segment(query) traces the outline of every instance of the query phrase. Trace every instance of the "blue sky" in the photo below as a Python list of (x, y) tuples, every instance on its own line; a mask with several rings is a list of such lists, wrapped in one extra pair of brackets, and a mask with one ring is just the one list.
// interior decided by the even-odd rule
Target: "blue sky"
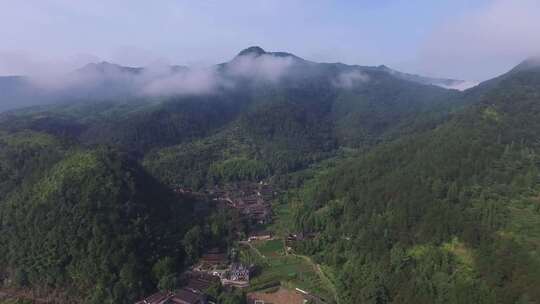
[(503, 72), (526, 57), (540, 54), (540, 1), (536, 0), (359, 0), (355, 1), (291, 0), (237, 0), (203, 1), (83, 0), (0, 0), (0, 74), (30, 74), (37, 70), (70, 69), (90, 61), (107, 60), (122, 64), (139, 66), (158, 61), (174, 64), (205, 65), (226, 61), (246, 46), (259, 45), (265, 49), (287, 51), (310, 60), (367, 65), (384, 64), (408, 72), (473, 80), (483, 80)]

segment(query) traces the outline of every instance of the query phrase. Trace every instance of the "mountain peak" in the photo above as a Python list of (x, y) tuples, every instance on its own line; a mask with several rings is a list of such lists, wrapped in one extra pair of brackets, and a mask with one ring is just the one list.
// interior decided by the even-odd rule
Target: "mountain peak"
[(116, 64), (111, 63), (106, 61), (102, 61), (100, 62), (94, 62), (86, 64), (86, 65), (79, 69), (79, 70), (84, 71), (94, 70), (99, 71), (103, 71), (107, 69), (111, 69), (120, 68), (120, 66)]
[(306, 62), (305, 60), (291, 53), (277, 51), (279, 52), (268, 52), (258, 46), (251, 46), (241, 51), (235, 58), (243, 56), (249, 56), (258, 57), (264, 55), (268, 55), (274, 57), (290, 58), (295, 60), (298, 62)]
[(260, 47), (258, 46), (251, 46), (241, 51), (237, 56), (252, 55), (259, 56), (267, 53), (266, 52), (266, 51)]
[(383, 65), (379, 65), (377, 68), (384, 71), (394, 71), (388, 67), (389, 66)]
[(112, 71), (117, 71), (136, 74), (142, 72), (144, 68), (136, 67), (132, 67), (124, 66), (109, 62), (105, 61), (94, 63), (89, 63), (76, 71), (81, 72), (93, 72), (104, 73)]
[(540, 68), (540, 56), (536, 56), (534, 57), (530, 57), (523, 61), (511, 70), (513, 71), (511, 72), (528, 71), (526, 70), (536, 69)]

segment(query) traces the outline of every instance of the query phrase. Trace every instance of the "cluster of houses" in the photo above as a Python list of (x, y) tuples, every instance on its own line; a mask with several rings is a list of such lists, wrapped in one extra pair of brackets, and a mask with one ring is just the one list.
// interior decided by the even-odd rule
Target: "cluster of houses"
[[(205, 290), (216, 284), (220, 284), (227, 288), (242, 288), (249, 287), (249, 282), (252, 270), (252, 267), (237, 263), (228, 264), (224, 255), (217, 253), (208, 253), (201, 258), (201, 262), (192, 269), (182, 274), (181, 281), (186, 282), (182, 288), (175, 291), (162, 291), (154, 294), (136, 303), (137, 304), (211, 304), (216, 303), (214, 299), (205, 294)], [(215, 267), (208, 267), (209, 263)], [(224, 268), (221, 266), (228, 265)]]
[(179, 185), (172, 188), (176, 193), (187, 196), (200, 198), (194, 206), (196, 213), (207, 213), (211, 208), (209, 201), (213, 202), (220, 205), (237, 210), (243, 219), (247, 220), (248, 223), (253, 225), (260, 224), (265, 224), (270, 222), (272, 213), (271, 206), (271, 202), (274, 198), (276, 193), (272, 186), (264, 182), (255, 183), (253, 182), (241, 182), (226, 184), (221, 186), (217, 185), (200, 192), (193, 191), (191, 188), (185, 188)]
[(253, 272), (253, 265), (246, 265), (237, 262), (229, 263), (226, 255), (222, 253), (218, 253), (212, 250), (210, 252), (206, 253), (200, 258), (199, 263), (192, 268), (197, 271), (206, 273), (219, 279), (222, 285), (225, 287), (245, 288), (249, 286), (250, 277)]
[(162, 291), (154, 294), (136, 303), (137, 304), (212, 304), (216, 302), (213, 299), (205, 294), (205, 290), (215, 284), (219, 284), (220, 280), (216, 277), (203, 272), (193, 271), (187, 271), (182, 276), (182, 280), (188, 283), (183, 287), (173, 292), (171, 291)]
[(228, 184), (221, 187), (217, 186), (208, 191), (213, 201), (224, 204), (229, 207), (238, 210), (239, 214), (251, 224), (266, 224), (270, 222), (272, 213), (271, 206), (271, 202), (276, 194), (273, 188), (269, 185), (265, 183), (256, 183), (242, 182), (244, 183)]

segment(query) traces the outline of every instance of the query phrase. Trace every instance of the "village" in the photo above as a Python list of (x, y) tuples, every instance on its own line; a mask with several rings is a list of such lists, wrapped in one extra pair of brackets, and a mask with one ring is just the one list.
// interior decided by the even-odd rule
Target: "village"
[[(282, 258), (292, 251), (292, 243), (305, 236), (301, 235), (291, 234), (280, 239), (264, 228), (271, 224), (273, 219), (272, 201), (276, 198), (278, 193), (272, 186), (266, 183), (240, 183), (217, 186), (197, 192), (181, 187), (173, 189), (178, 193), (185, 195), (197, 196), (206, 198), (195, 206), (195, 211), (199, 213), (205, 213), (211, 208), (227, 208), (236, 212), (240, 216), (241, 220), (248, 223), (249, 233), (242, 239), (238, 239), (238, 249), (228, 251), (222, 248), (207, 248), (196, 263), (179, 276), (183, 286), (176, 290), (157, 292), (135, 303), (138, 304), (164, 304), (168, 303), (195, 304), (217, 303), (216, 299), (207, 294), (207, 290), (213, 286), (218, 286), (226, 290), (241, 290), (245, 292), (247, 303), (258, 304), (272, 303), (281, 304), (325, 303), (324, 300), (300, 288), (286, 288), (280, 287), (279, 281), (268, 283), (261, 273), (260, 265), (268, 261), (256, 262), (268, 258)], [(252, 255), (247, 259), (238, 257), (242, 255)], [(288, 255), (287, 260), (296, 259), (292, 255)], [(269, 245), (273, 251), (267, 251), (265, 247)], [(252, 283), (256, 281), (257, 287)], [(302, 265), (306, 270), (311, 270)]]

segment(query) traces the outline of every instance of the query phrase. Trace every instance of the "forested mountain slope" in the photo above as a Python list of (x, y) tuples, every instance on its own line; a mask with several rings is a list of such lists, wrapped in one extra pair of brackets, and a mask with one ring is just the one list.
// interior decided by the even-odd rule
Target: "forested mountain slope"
[(539, 231), (540, 217), (540, 159), (538, 155), (540, 140), (540, 69), (512, 70), (492, 83), (465, 94), (479, 94), (477, 103), (453, 115), (449, 121), (434, 129), (379, 146), (368, 153), (345, 161), (334, 168), (321, 172), (298, 193), (298, 202), (293, 205), (296, 229), (318, 235), (314, 240), (304, 242), (299, 250), (310, 254), (335, 271), (345, 303), (534, 303), (540, 300), (539, 287), (540, 281)]
[[(188, 220), (191, 210), (187, 202), (182, 203), (134, 162), (115, 152), (104, 148), (91, 151), (71, 151), (49, 169), (35, 168), (40, 177), (26, 182), (6, 196), (0, 204), (1, 233), (0, 240), (0, 262), (3, 273), (15, 286), (30, 287), (44, 294), (53, 292), (64, 301), (73, 300), (82, 297), (84, 303), (129, 303), (153, 288), (155, 279), (149, 276), (153, 265), (162, 257), (183, 258), (184, 254), (179, 244), (191, 224)], [(45, 154), (45, 149), (39, 152)]]
[[(106, 144), (115, 146), (145, 159), (145, 164), (160, 178), (168, 183), (183, 183), (197, 188), (206, 181), (210, 163), (223, 162), (232, 163), (246, 171), (242, 176), (260, 177), (285, 173), (303, 168), (309, 164), (332, 155), (339, 149), (345, 147), (365, 149), (385, 140), (432, 127), (445, 118), (449, 110), (461, 106), (459, 92), (402, 79), (382, 68), (311, 62), (285, 52), (267, 52), (255, 46), (241, 52), (229, 62), (216, 66), (213, 76), (218, 84), (214, 91), (198, 94), (172, 96), (119, 98), (114, 100), (75, 101), (8, 112), (0, 116), (0, 127), (11, 132), (29, 129), (69, 139), (84, 145)], [(168, 155), (202, 145), (215, 146), (222, 142), (226, 147), (199, 150), (198, 162)], [(139, 74), (142, 70), (97, 65), (91, 69), (101, 73), (113, 68), (118, 72), (129, 73), (129, 77)], [(213, 154), (214, 149), (237, 150), (241, 148), (243, 153), (231, 160), (230, 153)], [(201, 178), (184, 180), (192, 174)]]

